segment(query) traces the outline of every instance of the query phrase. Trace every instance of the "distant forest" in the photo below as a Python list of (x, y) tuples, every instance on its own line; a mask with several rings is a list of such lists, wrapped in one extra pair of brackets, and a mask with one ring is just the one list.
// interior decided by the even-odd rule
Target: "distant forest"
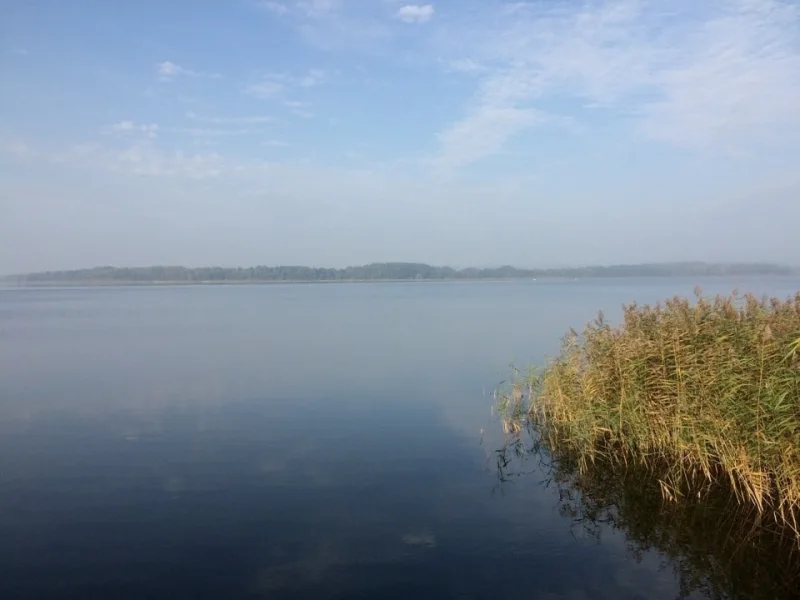
[(75, 284), (220, 283), (409, 280), (458, 280), (548, 278), (583, 278), (760, 275), (800, 275), (800, 270), (773, 264), (713, 264), (698, 262), (579, 267), (575, 268), (521, 269), (508, 266), (493, 268), (473, 268), (457, 269), (417, 263), (377, 263), (340, 269), (299, 266), (260, 266), (245, 268), (159, 266), (126, 268), (106, 267), (65, 271), (44, 272), (5, 277), (3, 282), (21, 285), (52, 284)]

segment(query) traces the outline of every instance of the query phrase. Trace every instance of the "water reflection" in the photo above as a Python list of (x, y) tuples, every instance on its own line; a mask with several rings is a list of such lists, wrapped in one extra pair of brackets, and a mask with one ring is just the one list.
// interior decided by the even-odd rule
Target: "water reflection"
[[(624, 528), (604, 527), (602, 544), (570, 532), (554, 507), (564, 504), (555, 487), (538, 486), (540, 475), (516, 476), (513, 487), (499, 481), (494, 494), (494, 474), (537, 470), (531, 459), (494, 469), (499, 444), (482, 391), (503, 378), (509, 361), (527, 364), (554, 349), (565, 326), (591, 318), (599, 307), (612, 309), (629, 299), (652, 300), (677, 291), (675, 282), (555, 284), (520, 284), (283, 286), (157, 289), (24, 290), (0, 294), (0, 598), (355, 598), (664, 599), (677, 595), (676, 579), (669, 570), (658, 570), (660, 555), (645, 551), (637, 563), (626, 549)], [(782, 295), (781, 290), (720, 282), (726, 291), (738, 286)]]
[(638, 563), (646, 553), (657, 551), (663, 558), (661, 569), (669, 569), (680, 583), (678, 598), (702, 597), (717, 600), (775, 600), (796, 598), (800, 587), (800, 548), (791, 533), (770, 520), (760, 518), (756, 511), (739, 505), (729, 490), (720, 490), (701, 499), (687, 497), (676, 503), (663, 501), (658, 481), (642, 466), (630, 465), (624, 469), (598, 463), (582, 474), (575, 460), (567, 454), (550, 450), (538, 441), (535, 430), (516, 431), (511, 427), (504, 443), (495, 453), (497, 482), (496, 489), (502, 491), (522, 476), (537, 477), (541, 486), (557, 491), (559, 515), (569, 521), (572, 532), (601, 542), (611, 531), (624, 533), (628, 553)]
[(151, 424), (151, 415), (112, 411), (91, 416), (66, 412), (42, 415), (0, 437), (0, 597), (5, 598), (395, 598), (652, 598), (670, 597), (674, 589), (671, 575), (652, 582), (653, 564), (640, 568), (625, 557), (624, 550), (610, 535), (601, 549), (592, 543), (576, 543), (549, 510), (555, 499), (522, 482), (514, 489), (521, 494), (492, 495), (493, 475), (485, 470), (477, 434), (470, 438), (454, 433), (432, 404), (386, 397), (382, 411), (370, 411), (364, 403), (314, 401), (317, 418), (310, 422), (288, 404), (246, 399), (202, 412), (185, 408), (164, 409)]

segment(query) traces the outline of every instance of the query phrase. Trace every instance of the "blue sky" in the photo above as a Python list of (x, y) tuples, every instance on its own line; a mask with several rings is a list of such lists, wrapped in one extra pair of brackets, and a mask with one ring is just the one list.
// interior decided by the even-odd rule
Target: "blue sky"
[(786, 0), (535, 1), (455, 0), (416, 4), (392, 0), (230, 0), (109, 2), (2, 2), (0, 14), (0, 273), (95, 265), (307, 264), (333, 266), (388, 260), (416, 260), (439, 264), (544, 266), (693, 259), (800, 262), (800, 5)]

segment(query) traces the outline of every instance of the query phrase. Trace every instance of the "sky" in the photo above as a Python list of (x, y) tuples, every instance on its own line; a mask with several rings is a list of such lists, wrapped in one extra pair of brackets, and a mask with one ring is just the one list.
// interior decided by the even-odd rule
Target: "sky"
[(336, 267), (382, 261), (417, 261), (440, 265), (541, 267), (688, 260), (800, 263), (800, 1), (793, 0), (540, 0), (528, 2), (453, 0), (414, 4), (401, 0), (140, 0), (136, 2), (0, 0), (0, 274), (109, 265), (306, 265)]

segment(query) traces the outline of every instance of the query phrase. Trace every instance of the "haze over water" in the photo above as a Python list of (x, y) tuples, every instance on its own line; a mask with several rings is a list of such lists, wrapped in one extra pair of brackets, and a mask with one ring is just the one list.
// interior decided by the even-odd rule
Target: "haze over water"
[(499, 486), (494, 451), (503, 442), (499, 424), (491, 415), (491, 390), (508, 375), (510, 362), (524, 367), (554, 353), (570, 325), (578, 329), (602, 308), (612, 321), (625, 301), (654, 302), (702, 286), (706, 294), (739, 290), (785, 297), (800, 289), (800, 279), (700, 280), (671, 279), (537, 282), (326, 284), (198, 287), (0, 289), (0, 597), (7, 598), (428, 598), (674, 598), (680, 589), (674, 572), (655, 551), (634, 558), (621, 531), (606, 530), (599, 544), (558, 513), (558, 492), (541, 484), (543, 476), (531, 462), (528, 475)]

